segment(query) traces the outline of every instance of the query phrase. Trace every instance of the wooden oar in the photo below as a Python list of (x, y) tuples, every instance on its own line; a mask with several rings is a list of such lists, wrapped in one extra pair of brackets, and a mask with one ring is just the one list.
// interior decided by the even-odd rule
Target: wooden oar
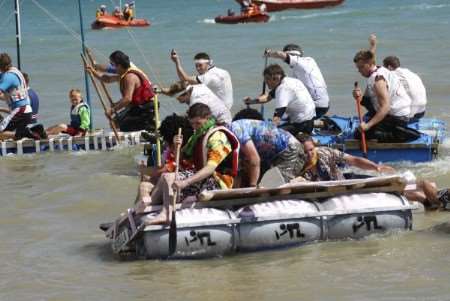
[[(179, 195), (180, 191), (176, 190), (174, 193), (172, 201), (172, 214), (170, 226), (169, 231), (169, 256), (170, 256), (175, 253), (177, 244), (177, 235), (176, 214), (176, 204), (177, 196)], [(178, 180), (179, 164), (180, 152), (181, 146), (179, 143), (176, 148), (176, 161), (175, 176), (175, 180)], [(182, 129), (180, 127), (178, 130), (178, 136), (182, 135), (181, 134)]]
[[(361, 135), (361, 146), (364, 158), (368, 158), (368, 150), (366, 141), (365, 132), (364, 130), (360, 129)], [(360, 125), (362, 124), (363, 120), (361, 112), (361, 109), (360, 104), (361, 106), (362, 97), (355, 97), (356, 105), (356, 107), (359, 119)], [(354, 89), (358, 88), (358, 83), (357, 80), (354, 84)]]
[[(101, 93), (93, 76), (90, 72), (88, 72), (89, 76), (94, 87), (97, 93), (104, 110), (106, 116), (107, 108), (104, 102), (103, 97)], [(119, 137), (117, 129), (114, 123), (114, 122), (110, 116), (107, 116), (108, 120), (109, 120), (110, 126), (114, 133), (117, 143), (120, 143), (120, 137)], [(88, 65), (87, 61), (85, 57), (81, 52), (81, 56), (85, 69)]]
[[(114, 106), (113, 105), (113, 101), (111, 96), (104, 82), (100, 81), (100, 84), (103, 90), (103, 91), (107, 98), (110, 104), (110, 107)], [(86, 50), (87, 56), (92, 66), (94, 66), (94, 59), (91, 50), (88, 48), (86, 48)]]

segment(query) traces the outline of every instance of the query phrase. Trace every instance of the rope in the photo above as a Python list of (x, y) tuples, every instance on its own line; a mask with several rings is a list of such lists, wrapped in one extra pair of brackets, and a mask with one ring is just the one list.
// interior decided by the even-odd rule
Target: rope
[[(0, 28), (2, 28), (6, 26), (6, 24), (8, 24), (11, 19), (15, 14), (15, 10), (12, 10), (14, 11), (10, 14), (8, 16), (0, 26)], [(3, 0), (0, 4), (0, 10), (1, 10), (3, 6), (6, 2), (6, 0)], [(22, 5), (23, 0), (19, 2), (20, 6)]]

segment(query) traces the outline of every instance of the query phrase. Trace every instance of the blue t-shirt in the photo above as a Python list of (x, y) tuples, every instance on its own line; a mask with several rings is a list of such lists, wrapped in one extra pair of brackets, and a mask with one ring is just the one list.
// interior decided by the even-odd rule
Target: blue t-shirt
[(4, 92), (10, 92), (10, 90), (14, 88), (18, 88), (20, 85), (20, 81), (18, 77), (14, 74), (10, 72), (5, 72), (0, 75), (0, 90)]
[(242, 120), (233, 121), (230, 126), (231, 131), (235, 134), (242, 146), (246, 144), (250, 140), (252, 140), (260, 157), (262, 163), (269, 164), (277, 155), (288, 147), (290, 141), (295, 138), (288, 132), (278, 128), (271, 122), (265, 121), (246, 119), (240, 119)]

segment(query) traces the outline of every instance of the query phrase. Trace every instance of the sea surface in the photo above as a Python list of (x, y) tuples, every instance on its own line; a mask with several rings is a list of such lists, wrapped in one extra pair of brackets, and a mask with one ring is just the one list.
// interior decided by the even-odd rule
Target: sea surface
[[(369, 237), (363, 240), (335, 241), (313, 244), (301, 248), (241, 255), (200, 261), (121, 261), (112, 256), (109, 245), (98, 227), (99, 223), (112, 220), (134, 201), (138, 183), (133, 157), (141, 149), (124, 147), (114, 151), (71, 154), (47, 154), (0, 158), (0, 300), (331, 300), (450, 300), (450, 213), (429, 213), (415, 216), (414, 231)], [(238, 12), (238, 5), (231, 0), (136, 0), (138, 17), (148, 18), (153, 24), (148, 28), (92, 31), (90, 27), (97, 6), (104, 3), (112, 10), (114, 2), (82, 0), (86, 44), (92, 48), (99, 62), (107, 62), (109, 53), (119, 49), (129, 54), (133, 62), (144, 69), (155, 84), (166, 85), (177, 78), (174, 66), (169, 57), (170, 49), (177, 49), (186, 71), (193, 72), (192, 56), (201, 51), (209, 53), (217, 65), (230, 71), (234, 87), (235, 112), (241, 108), (241, 98), (261, 93), (264, 48), (281, 49), (286, 43), (299, 43), (307, 54), (317, 59), (328, 85), (333, 113), (347, 115), (356, 114), (351, 92), (354, 81), (364, 82), (353, 65), (352, 59), (357, 50), (368, 46), (368, 35), (375, 32), (378, 37), (378, 60), (388, 55), (398, 55), (403, 65), (418, 73), (426, 84), (429, 103), (426, 115), (450, 122), (450, 2), (446, 0), (347, 0), (339, 7), (317, 10), (298, 10), (273, 13), (270, 22), (263, 24), (222, 25), (214, 23), (214, 17), (232, 8)], [(80, 31), (77, 1), (61, 0), (27, 0), (21, 2), (22, 31), (21, 68), (31, 75), (31, 86), (39, 93), (41, 100), (40, 119), (46, 126), (67, 121), (69, 112), (68, 91), (72, 88), (85, 89), (80, 57)], [(409, 169), (421, 177), (436, 181), (439, 187), (450, 187), (450, 144), (445, 144), (438, 160), (431, 163), (417, 164), (401, 163), (394, 165), (402, 171)], [(16, 61), (13, 1), (0, 0), (0, 51), (10, 53)], [(100, 104), (91, 86), (91, 98), (95, 128), (107, 126)], [(160, 97), (162, 116), (186, 110), (173, 99)], [(117, 85), (111, 85), (110, 89), (115, 98), (119, 97)], [(273, 108), (269, 105), (265, 110), (270, 114)]]

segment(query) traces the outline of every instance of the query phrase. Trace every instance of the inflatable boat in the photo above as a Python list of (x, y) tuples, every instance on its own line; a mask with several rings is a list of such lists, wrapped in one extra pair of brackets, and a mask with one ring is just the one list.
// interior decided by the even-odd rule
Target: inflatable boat
[[(289, 9), (316, 9), (320, 8), (336, 6), (342, 4), (345, 0), (253, 0), (252, 2), (258, 5), (265, 4), (268, 12), (279, 11)], [(242, 3), (243, 0), (237, 0), (237, 2)]]
[(123, 19), (116, 17), (108, 15), (109, 16), (103, 16), (98, 18), (91, 24), (91, 28), (94, 29), (112, 28), (131, 27), (146, 27), (150, 26), (150, 22), (148, 20), (144, 19), (134, 19), (130, 21), (127, 21)]
[[(373, 234), (389, 231), (408, 230), (412, 229), (412, 211), (418, 207), (410, 204), (400, 193), (404, 190), (406, 180), (399, 176), (387, 176), (370, 179), (291, 184), (276, 188), (248, 188), (202, 192), (191, 208), (180, 209), (176, 211), (176, 248), (169, 253), (169, 226), (161, 226), (157, 225), (145, 226), (144, 220), (150, 218), (146, 215), (137, 215), (131, 210), (104, 229), (111, 242), (113, 252), (122, 256), (131, 255), (149, 259), (164, 258), (172, 258), (177, 259), (214, 257), (237, 253), (300, 246), (317, 241), (361, 238)], [(147, 214), (152, 214), (153, 207)]]
[[(0, 141), (0, 156), (21, 155), (34, 153), (51, 152), (65, 152), (99, 150), (105, 151), (111, 149), (119, 143), (113, 133), (109, 131), (99, 130), (88, 135), (80, 137), (73, 137), (67, 134), (63, 134), (44, 140), (35, 140), (26, 138), (21, 140), (16, 141), (12, 140)], [(134, 132), (118, 132), (120, 144), (127, 145), (137, 145), (142, 143), (141, 131), (136, 131)]]
[[(368, 152), (368, 158), (373, 161), (378, 162), (408, 161), (415, 162), (425, 162), (433, 160), (438, 154), (440, 146), (446, 138), (446, 123), (437, 119), (427, 118), (423, 118), (416, 122), (409, 124), (409, 128), (420, 132), (420, 137), (414, 141), (403, 143), (381, 143), (375, 140), (367, 140)], [(353, 138), (355, 133), (359, 127), (359, 121), (357, 117), (347, 117), (334, 116), (322, 118), (322, 126), (314, 129), (313, 136), (314, 140), (320, 145), (329, 146), (339, 149), (347, 153), (358, 156), (362, 156), (360, 141)]]
[(248, 23), (255, 22), (255, 23), (266, 22), (270, 19), (270, 16), (266, 13), (257, 13), (252, 15), (244, 14), (228, 16), (218, 16), (214, 19), (216, 23), (229, 24)]

